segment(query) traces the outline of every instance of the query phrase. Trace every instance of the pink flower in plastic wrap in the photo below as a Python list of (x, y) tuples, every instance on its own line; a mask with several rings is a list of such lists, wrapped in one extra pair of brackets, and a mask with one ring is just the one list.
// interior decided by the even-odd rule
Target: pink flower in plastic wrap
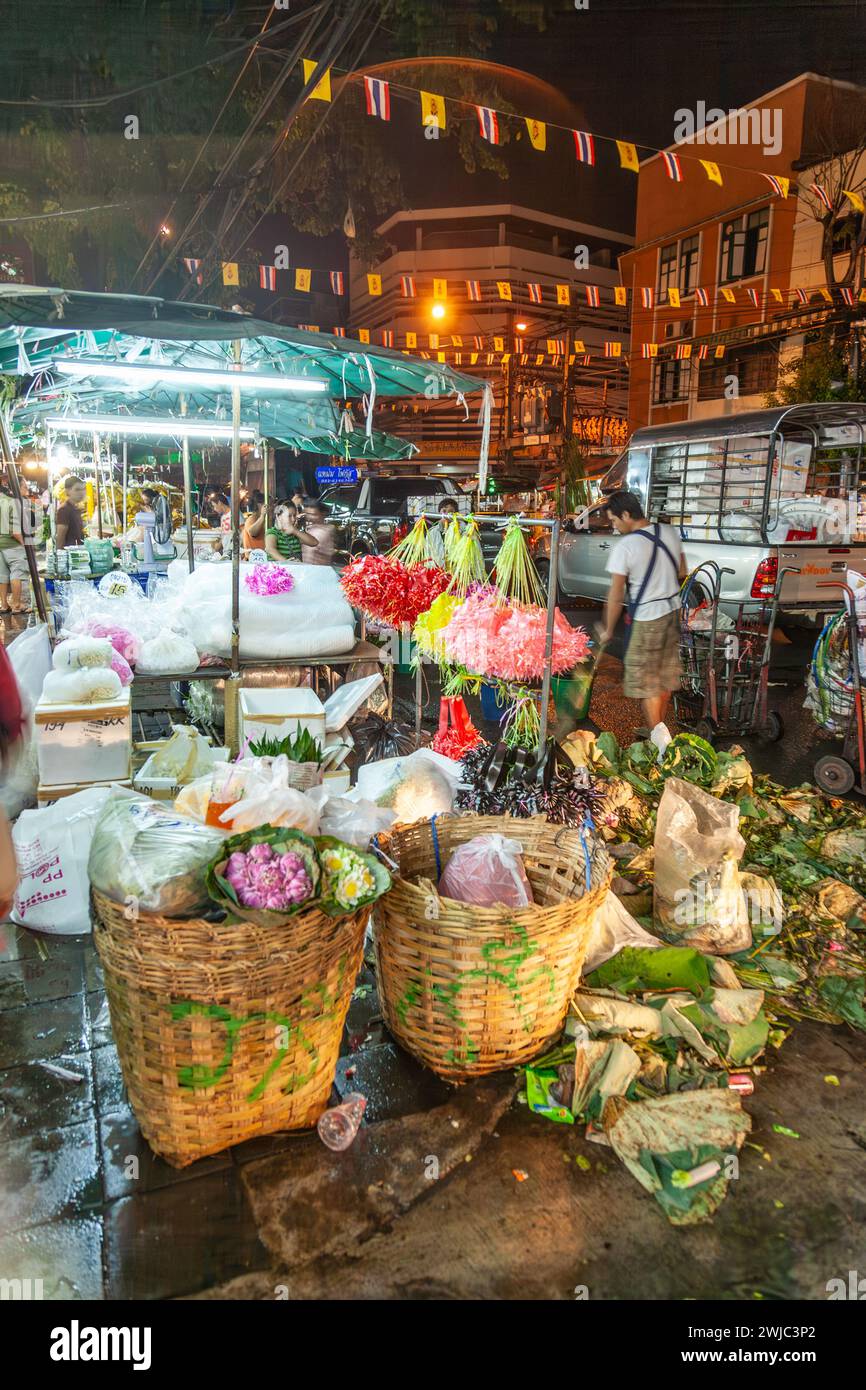
[(247, 588), (250, 592), (259, 596), (272, 596), (289, 592), (294, 586), (294, 579), (290, 571), (286, 567), (272, 563), (256, 565), (246, 573), (244, 581)]
[(303, 902), (312, 895), (312, 884), (303, 859), (295, 852), (276, 853), (270, 844), (254, 844), (246, 853), (238, 851), (231, 854), (225, 866), (224, 876), (235, 892), (240, 903), (246, 907), (279, 911)]
[(127, 686), (131, 684), (133, 680), (133, 671), (127, 660), (115, 649), (113, 649), (110, 665), (112, 670), (116, 672), (120, 679), (123, 687)]
[(129, 630), (92, 619), (86, 625), (83, 630), (91, 636), (109, 639), (116, 652), (133, 668), (138, 660), (141, 645), (139, 639)]

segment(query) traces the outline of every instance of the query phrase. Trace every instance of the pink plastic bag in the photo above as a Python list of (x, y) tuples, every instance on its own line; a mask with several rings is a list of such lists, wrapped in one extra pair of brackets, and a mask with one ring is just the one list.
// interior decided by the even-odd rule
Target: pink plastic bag
[(455, 850), (441, 876), (438, 888), (441, 896), (480, 906), (526, 907), (534, 901), (531, 886), (526, 876), (522, 856), (522, 844), (497, 834), (477, 835)]

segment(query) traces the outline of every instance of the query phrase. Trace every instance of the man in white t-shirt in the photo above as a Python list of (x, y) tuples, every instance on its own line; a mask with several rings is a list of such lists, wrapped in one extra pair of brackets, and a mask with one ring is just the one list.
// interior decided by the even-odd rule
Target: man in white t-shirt
[(663, 722), (672, 691), (678, 688), (680, 679), (680, 586), (687, 573), (680, 537), (672, 525), (650, 522), (644, 515), (639, 498), (625, 491), (612, 494), (606, 501), (607, 515), (622, 538), (614, 547), (606, 567), (612, 578), (606, 605), (603, 642), (611, 641), (623, 607), (627, 602), (631, 622), (627, 630), (627, 644), (624, 659), (624, 695), (642, 701), (648, 730)]

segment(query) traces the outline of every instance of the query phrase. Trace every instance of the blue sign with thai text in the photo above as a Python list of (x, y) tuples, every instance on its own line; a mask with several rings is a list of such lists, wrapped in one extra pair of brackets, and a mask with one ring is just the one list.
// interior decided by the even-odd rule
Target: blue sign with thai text
[(316, 467), (315, 474), (316, 481), (321, 485), (344, 484), (350, 484), (358, 481), (358, 471), (356, 467), (347, 466)]

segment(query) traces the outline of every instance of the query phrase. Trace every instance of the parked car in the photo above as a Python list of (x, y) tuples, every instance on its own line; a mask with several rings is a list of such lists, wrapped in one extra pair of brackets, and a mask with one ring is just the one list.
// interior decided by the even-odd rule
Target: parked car
[(349, 485), (337, 485), (325, 489), (320, 497), (338, 531), (337, 544), (339, 557), (344, 560), (363, 553), (375, 554), (387, 551), (407, 533), (419, 511), (435, 512), (444, 497), (453, 497), (460, 511), (469, 511), (471, 496), (462, 492), (450, 477), (408, 476), (371, 476)]
[[(840, 605), (841, 595), (817, 585), (845, 577), (848, 568), (866, 575), (866, 493), (862, 492), (866, 462), (866, 403), (815, 403), (637, 430), (626, 449), (599, 484), (599, 499), (581, 515), (566, 522), (559, 550), (558, 583), (564, 595), (602, 601), (610, 584), (605, 565), (618, 537), (607, 520), (603, 496), (624, 488), (638, 495), (649, 518), (666, 520), (680, 529), (689, 568), (711, 559), (730, 572), (723, 574), (722, 600), (726, 611), (772, 594), (780, 568), (800, 570), (786, 576), (782, 587), (783, 627), (814, 625)], [(542, 561), (549, 544), (545, 539), (540, 552)]]

